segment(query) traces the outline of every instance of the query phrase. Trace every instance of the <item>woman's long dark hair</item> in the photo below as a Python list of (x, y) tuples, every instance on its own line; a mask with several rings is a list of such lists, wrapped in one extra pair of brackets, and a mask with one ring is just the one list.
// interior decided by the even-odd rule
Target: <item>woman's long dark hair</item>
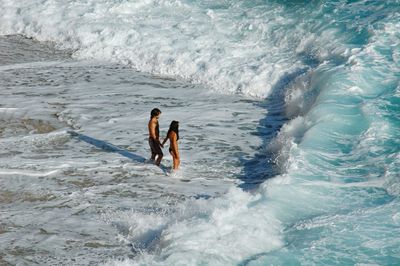
[(171, 122), (167, 135), (168, 136), (171, 131), (175, 132), (177, 136), (177, 140), (179, 140), (179, 122), (174, 120), (174, 121)]

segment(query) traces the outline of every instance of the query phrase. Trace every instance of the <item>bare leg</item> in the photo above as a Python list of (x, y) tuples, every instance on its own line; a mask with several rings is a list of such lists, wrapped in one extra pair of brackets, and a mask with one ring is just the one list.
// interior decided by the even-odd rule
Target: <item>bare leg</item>
[(179, 168), (180, 163), (180, 159), (178, 158), (173, 158), (173, 169), (175, 170)]
[(159, 166), (163, 157), (163, 154), (159, 154), (155, 163), (158, 167)]
[(178, 169), (180, 164), (180, 160), (178, 156), (176, 156), (174, 152), (170, 152), (171, 156), (172, 154), (173, 160), (173, 168), (174, 170)]

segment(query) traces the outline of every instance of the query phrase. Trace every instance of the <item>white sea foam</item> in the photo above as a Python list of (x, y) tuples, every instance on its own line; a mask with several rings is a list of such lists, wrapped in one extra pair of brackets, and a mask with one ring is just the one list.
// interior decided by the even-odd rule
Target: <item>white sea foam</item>
[[(138, 264), (147, 263), (159, 265), (179, 265), (183, 263), (187, 265), (196, 265), (202, 261), (218, 265), (233, 265), (238, 261), (244, 260), (253, 254), (276, 249), (282, 246), (280, 222), (271, 215), (268, 205), (264, 204), (262, 198), (258, 195), (253, 196), (236, 188), (232, 188), (228, 193), (218, 199), (206, 200), (187, 201), (175, 208), (172, 214), (153, 213), (146, 215), (134, 212), (124, 212), (119, 218), (114, 215), (108, 217), (116, 226), (128, 229), (124, 237), (126, 242), (135, 244), (140, 240), (150, 236), (154, 240), (154, 234), (160, 234), (156, 239), (157, 243), (148, 243), (148, 245), (155, 245), (159, 248), (157, 256), (167, 258), (161, 262), (154, 262), (154, 256), (145, 253), (139, 256), (133, 261), (110, 262), (105, 265), (123, 265), (127, 263)], [(232, 254), (232, 250), (237, 251)], [(240, 241), (236, 241), (239, 237)]]
[(268, 149), (275, 154), (275, 161), (280, 167), (283, 172), (286, 172), (288, 167), (295, 167), (297, 164), (290, 159), (293, 154), (296, 154), (297, 145), (301, 142), (301, 140), (309, 125), (309, 122), (305, 121), (304, 117), (299, 116), (293, 119), (288, 123), (283, 126), (276, 137), (268, 144)]
[(360, 95), (361, 93), (362, 95), (363, 90), (357, 86), (353, 86), (348, 88), (349, 92)]
[[(15, 2), (3, 1), (0, 19), (0, 33), (5, 34), (21, 34), (43, 41), (51, 41), (57, 43), (58, 47), (74, 50), (74, 57), (112, 61), (127, 64), (138, 70), (165, 76), (180, 77), (193, 82), (205, 84), (218, 91), (225, 93), (243, 93), (250, 96), (265, 97), (284, 74), (292, 72), (304, 65), (295, 57), (296, 53), (310, 55), (323, 61), (334, 54), (341, 55), (345, 52), (338, 43), (332, 41), (338, 36), (334, 30), (324, 31), (323, 36), (308, 33), (308, 23), (301, 23), (286, 15), (281, 6), (271, 4), (270, 9), (261, 9), (244, 7), (240, 4), (223, 3), (220, 8), (214, 8), (212, 3), (198, 4), (187, 1), (141, 1), (134, 3), (127, 2), (89, 1), (82, 3), (68, 3), (49, 1), (34, 3), (30, 1), (21, 1)], [(276, 27), (281, 29), (278, 33)], [(292, 26), (298, 30), (293, 31)]]
[(49, 176), (53, 175), (59, 172), (57, 171), (59, 170), (55, 170), (44, 172), (38, 171), (32, 172), (34, 171), (28, 171), (9, 169), (1, 169), (0, 171), (0, 175), (7, 176), (29, 176), (34, 177)]

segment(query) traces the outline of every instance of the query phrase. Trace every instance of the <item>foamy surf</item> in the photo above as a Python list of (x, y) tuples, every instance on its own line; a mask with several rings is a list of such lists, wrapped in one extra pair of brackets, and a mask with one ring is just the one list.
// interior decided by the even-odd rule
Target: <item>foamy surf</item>
[[(2, 61), (0, 86), (6, 100), (1, 103), (5, 120), (1, 143), (1, 168), (11, 169), (20, 176), (1, 180), (2, 204), (6, 209), (0, 230), (7, 247), (0, 255), (2, 262), (14, 264), (35, 262), (41, 264), (171, 265), (362, 264), (395, 265), (399, 263), (399, 181), (399, 132), (398, 128), (399, 62), (399, 7), (397, 1), (374, 2), (361, 0), (350, 3), (336, 2), (195, 3), (188, 1), (169, 1), (60, 3), (45, 1), (40, 3), (2, 1), (0, 31), (4, 34), (20, 34), (41, 41), (34, 41), (15, 36), (2, 38)], [(148, 154), (146, 128), (149, 109), (159, 107), (163, 110), (162, 125), (178, 118), (182, 123), (182, 179), (166, 176), (163, 170), (153, 165), (139, 162), (71, 137), (65, 132), (72, 130), (143, 157)], [(30, 176), (21, 174), (49, 173), (55, 169), (59, 172), (48, 176)], [(172, 161), (166, 152), (164, 167)], [(54, 128), (43, 131), (41, 122)], [(156, 76), (135, 72), (131, 69), (151, 73)], [(57, 53), (53, 45), (66, 51)], [(27, 114), (17, 110), (29, 109)]]

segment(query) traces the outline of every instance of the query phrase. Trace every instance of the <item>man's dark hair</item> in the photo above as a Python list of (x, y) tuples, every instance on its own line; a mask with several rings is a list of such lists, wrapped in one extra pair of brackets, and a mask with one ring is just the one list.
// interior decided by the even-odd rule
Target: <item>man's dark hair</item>
[(161, 112), (158, 108), (154, 108), (151, 112), (151, 118), (152, 118), (160, 114)]

